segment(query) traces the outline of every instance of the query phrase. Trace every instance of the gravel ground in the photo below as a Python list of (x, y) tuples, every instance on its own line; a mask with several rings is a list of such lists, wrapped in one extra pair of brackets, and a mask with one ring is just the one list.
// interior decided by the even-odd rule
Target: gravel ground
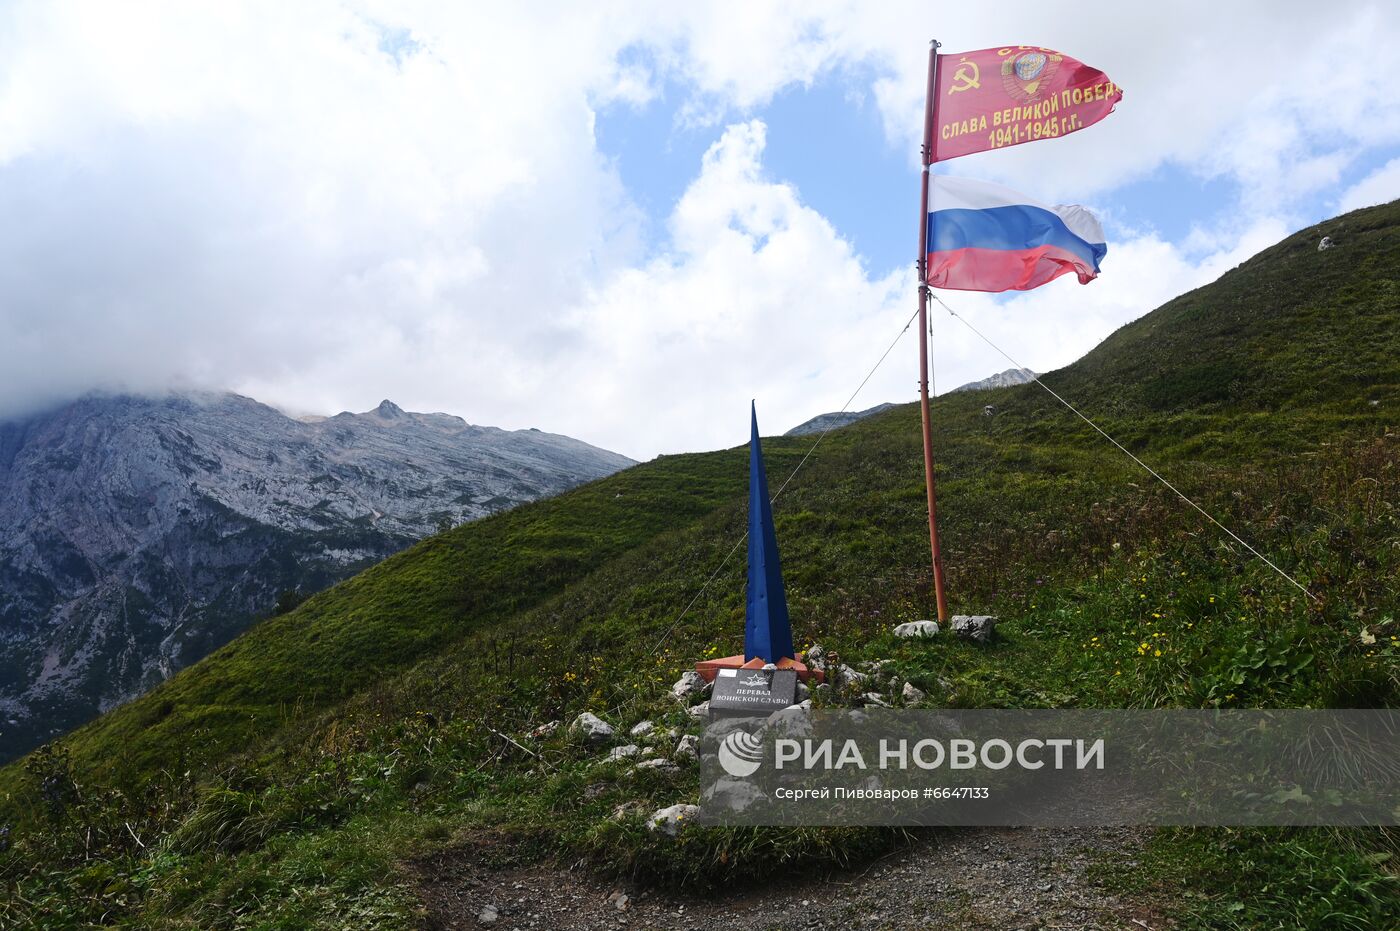
[(1024, 828), (942, 831), (915, 845), (853, 871), (815, 878), (775, 881), (706, 900), (653, 891), (543, 864), (492, 869), (470, 850), (452, 851), (414, 864), (433, 931), (464, 931), (486, 927), (509, 931), (600, 931), (604, 928), (751, 931), (829, 928), (863, 931), (947, 928), (994, 929), (1156, 930), (1170, 927), (1148, 903), (1124, 901), (1085, 875), (1089, 867), (1108, 858), (1131, 863), (1142, 842), (1141, 832), (1127, 829), (1058, 829)]

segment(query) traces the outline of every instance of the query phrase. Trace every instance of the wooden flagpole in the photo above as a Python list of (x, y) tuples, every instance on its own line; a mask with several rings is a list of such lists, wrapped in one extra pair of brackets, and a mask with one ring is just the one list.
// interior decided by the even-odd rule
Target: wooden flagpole
[(920, 371), (919, 377), (924, 459), (932, 566), (938, 619), (946, 625), (947, 613), (943, 569), (937, 528), (935, 475), (931, 431), (929, 388), (929, 347), (927, 266), (929, 191), (933, 136), (935, 129), (937, 102), (936, 96), (939, 42), (933, 39), (930, 44), (922, 154), (921, 204), (919, 222), (918, 285)]

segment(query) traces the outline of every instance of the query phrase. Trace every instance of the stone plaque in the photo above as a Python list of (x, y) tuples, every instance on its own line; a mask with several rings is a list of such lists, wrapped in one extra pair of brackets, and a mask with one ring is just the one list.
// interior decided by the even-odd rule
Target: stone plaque
[(755, 669), (719, 669), (715, 681), (709, 705), (711, 717), (732, 717), (765, 716), (796, 703), (797, 672), (790, 669), (769, 670)]

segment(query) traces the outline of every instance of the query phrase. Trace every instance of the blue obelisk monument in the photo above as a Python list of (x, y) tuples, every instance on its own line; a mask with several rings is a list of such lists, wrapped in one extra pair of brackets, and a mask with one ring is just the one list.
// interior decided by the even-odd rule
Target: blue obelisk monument
[(745, 642), (745, 659), (776, 663), (781, 659), (796, 657), (787, 605), (756, 416), (756, 407), (751, 405), (751, 432), (748, 543), (748, 573)]
[[(784, 679), (792, 684), (791, 674), (804, 681), (811, 678), (821, 683), (825, 673), (810, 669), (796, 657), (782, 575), (755, 407), (751, 405), (751, 424), (748, 544), (748, 569), (744, 653), (696, 662), (695, 669), (707, 681), (715, 682), (721, 675), (732, 684), (737, 669), (761, 670), (770, 663), (777, 668), (769, 682)], [(751, 703), (737, 701), (734, 708), (752, 710)], [(717, 691), (711, 701), (722, 702), (722, 694)]]

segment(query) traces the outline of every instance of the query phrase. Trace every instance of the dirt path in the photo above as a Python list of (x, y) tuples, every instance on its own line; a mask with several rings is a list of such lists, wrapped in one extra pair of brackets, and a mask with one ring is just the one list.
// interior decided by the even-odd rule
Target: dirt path
[[(444, 854), (415, 865), (433, 931), (466, 931), (486, 927), (511, 931), (600, 931), (604, 928), (749, 931), (834, 928), (850, 931), (903, 931), (910, 928), (1155, 930), (1170, 927), (1148, 905), (1123, 901), (1086, 875), (1088, 868), (1107, 857), (1132, 861), (1141, 845), (1141, 832), (1125, 829), (1051, 829), (1029, 828), (947, 831), (858, 870), (794, 882), (790, 880), (723, 895), (716, 902), (664, 894), (541, 865), (493, 870), (465, 851)], [(488, 904), (496, 909), (496, 921), (484, 924), (479, 916)], [(618, 895), (627, 895), (624, 909), (615, 904)]]

